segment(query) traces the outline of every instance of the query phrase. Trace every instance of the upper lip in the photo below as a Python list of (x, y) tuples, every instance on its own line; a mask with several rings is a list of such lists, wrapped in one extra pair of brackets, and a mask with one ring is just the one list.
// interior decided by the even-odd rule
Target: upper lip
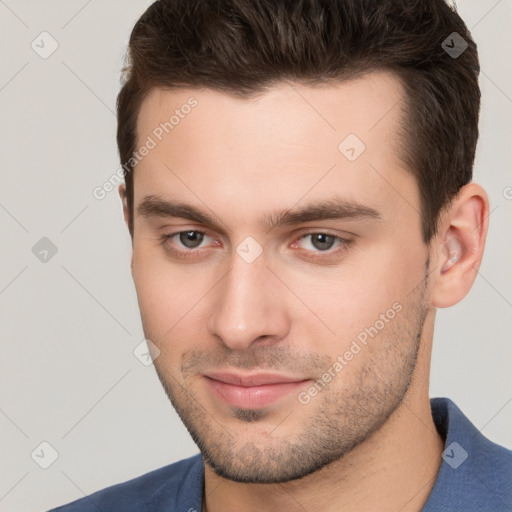
[(304, 378), (276, 374), (264, 373), (245, 374), (225, 372), (212, 372), (205, 374), (205, 377), (229, 384), (246, 387), (267, 385), (274, 384), (298, 382), (309, 380)]

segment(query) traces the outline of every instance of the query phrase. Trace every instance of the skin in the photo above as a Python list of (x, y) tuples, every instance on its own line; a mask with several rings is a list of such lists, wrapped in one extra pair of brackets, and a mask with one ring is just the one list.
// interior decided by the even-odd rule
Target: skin
[[(206, 460), (203, 511), (383, 510), (420, 511), (433, 487), (444, 446), (431, 417), (428, 388), (435, 309), (458, 303), (470, 290), (483, 254), (489, 208), (485, 190), (473, 183), (464, 187), (440, 217), (438, 234), (428, 247), (422, 240), (418, 186), (399, 157), (402, 87), (397, 78), (387, 72), (374, 72), (359, 79), (320, 86), (281, 83), (250, 99), (241, 99), (208, 89), (153, 90), (143, 102), (138, 121), (139, 145), (192, 95), (199, 103), (136, 167), (134, 176), (135, 206), (132, 270), (145, 335), (160, 350), (153, 363), (163, 386)], [(264, 370), (306, 380), (296, 389), (267, 407), (231, 407), (213, 394), (203, 373), (227, 369), (246, 374)], [(325, 204), (336, 197), (376, 210), (378, 216), (315, 220), (270, 228), (260, 222), (263, 217), (310, 204)], [(186, 203), (210, 214), (216, 225), (140, 211), (139, 207), (149, 196)], [(337, 372), (332, 366), (366, 328), (372, 326), (394, 306), (401, 309)], [(337, 148), (350, 132), (365, 142), (366, 150), (352, 163)], [(249, 264), (236, 250), (249, 235), (261, 246), (262, 253)], [(331, 381), (305, 404), (298, 398), (330, 369)], [(162, 241), (162, 235), (194, 230), (207, 235), (189, 249), (178, 235)], [(326, 246), (317, 243), (318, 233), (335, 235)], [(124, 186), (119, 189), (128, 221)]]

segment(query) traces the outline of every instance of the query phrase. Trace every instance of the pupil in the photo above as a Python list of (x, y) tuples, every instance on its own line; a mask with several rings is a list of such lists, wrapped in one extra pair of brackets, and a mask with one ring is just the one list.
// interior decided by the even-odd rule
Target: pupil
[(320, 234), (316, 234), (313, 238), (313, 244), (317, 249), (324, 250), (331, 248), (334, 238), (332, 235), (322, 234), (324, 233), (318, 233)]
[(193, 231), (187, 231), (189, 232), (184, 232), (180, 234), (180, 242), (188, 248), (194, 248), (200, 245), (204, 237), (204, 234)]

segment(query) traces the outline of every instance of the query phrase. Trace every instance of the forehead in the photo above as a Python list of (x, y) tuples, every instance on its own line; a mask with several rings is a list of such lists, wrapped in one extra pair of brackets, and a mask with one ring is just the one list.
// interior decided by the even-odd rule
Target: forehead
[[(354, 79), (307, 85), (290, 82), (280, 82), (262, 91), (257, 91), (246, 98), (207, 88), (166, 89), (159, 87), (152, 88), (141, 105), (137, 123), (139, 143), (146, 135), (151, 134), (160, 123), (170, 122), (173, 135), (179, 135), (179, 130), (174, 130), (188, 117), (187, 125), (193, 124), (197, 134), (202, 135), (202, 131), (197, 129), (207, 121), (213, 121), (217, 129), (209, 136), (226, 135), (230, 132), (250, 136), (256, 143), (267, 133), (271, 136), (280, 135), (280, 140), (302, 134), (311, 138), (312, 129), (330, 132), (338, 137), (346, 133), (356, 133), (363, 137), (374, 131), (378, 124), (380, 128), (375, 133), (392, 130), (401, 119), (404, 103), (404, 92), (400, 79), (389, 71), (378, 70)], [(191, 108), (191, 97), (198, 104)], [(259, 121), (255, 127), (252, 121)], [(248, 130), (250, 124), (254, 130)], [(244, 133), (238, 132), (243, 127)]]
[(408, 181), (404, 186), (411, 188), (411, 177), (400, 158), (401, 134), (404, 100), (400, 79), (391, 73), (379, 71), (355, 79), (313, 86), (294, 83), (280, 83), (246, 99), (215, 90), (190, 88), (167, 90), (155, 88), (146, 97), (139, 112), (137, 147), (143, 147), (151, 138), (153, 149), (137, 164), (134, 178), (136, 199), (142, 200), (144, 196), (159, 194), (187, 196), (190, 203), (198, 204), (198, 197), (209, 204), (215, 204), (218, 212), (227, 203), (230, 207), (247, 204), (246, 214), (254, 206), (255, 198), (259, 198), (262, 205), (290, 207), (307, 194), (309, 199), (320, 199), (330, 192), (340, 194), (351, 200), (355, 197), (379, 210), (379, 203), (393, 201), (405, 193), (409, 195), (408, 203), (418, 202), (413, 189), (396, 193), (403, 185), (399, 181)]

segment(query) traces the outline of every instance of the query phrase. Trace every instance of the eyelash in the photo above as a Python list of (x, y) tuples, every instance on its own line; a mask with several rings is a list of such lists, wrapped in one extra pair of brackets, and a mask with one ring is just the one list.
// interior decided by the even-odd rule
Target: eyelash
[[(345, 251), (351, 244), (353, 240), (343, 238), (328, 231), (315, 231), (301, 234), (292, 245), (309, 236), (321, 234), (333, 237), (335, 242), (339, 242), (338, 249), (329, 249), (325, 251), (313, 251), (313, 254), (307, 256), (308, 259), (316, 261), (321, 260), (325, 261)], [(197, 257), (197, 253), (205, 251), (203, 249), (197, 249), (183, 250), (177, 249), (168, 244), (168, 241), (178, 235), (183, 233), (192, 232), (202, 234), (209, 236), (207, 233), (197, 230), (184, 230), (168, 234), (164, 234), (160, 236), (160, 244), (164, 246), (165, 250), (182, 259), (192, 259)]]

